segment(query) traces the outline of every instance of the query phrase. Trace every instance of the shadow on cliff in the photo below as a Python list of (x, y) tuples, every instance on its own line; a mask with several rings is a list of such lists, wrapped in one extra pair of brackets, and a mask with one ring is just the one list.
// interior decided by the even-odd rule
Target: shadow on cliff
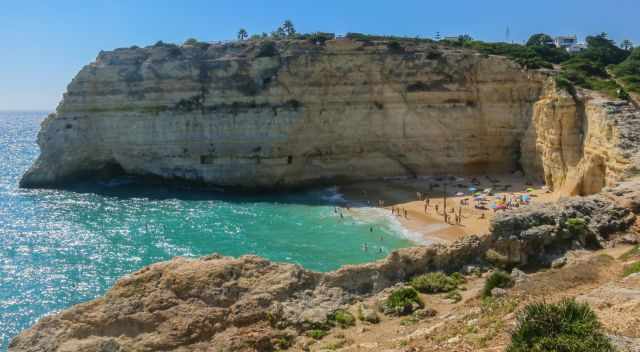
[(366, 201), (354, 200), (348, 200), (338, 191), (338, 187), (328, 185), (304, 188), (267, 190), (252, 190), (237, 188), (227, 188), (207, 186), (180, 182), (163, 182), (153, 179), (124, 176), (104, 181), (93, 180), (74, 183), (63, 187), (65, 191), (88, 194), (96, 194), (102, 196), (123, 199), (145, 198), (151, 200), (163, 200), (174, 199), (190, 201), (204, 201), (217, 200), (238, 203), (256, 203), (263, 202), (289, 204), (334, 206), (343, 207), (362, 207), (367, 206)]

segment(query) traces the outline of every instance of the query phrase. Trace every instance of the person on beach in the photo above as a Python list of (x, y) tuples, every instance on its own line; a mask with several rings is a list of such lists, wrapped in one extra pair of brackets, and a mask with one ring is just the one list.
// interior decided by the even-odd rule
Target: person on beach
[(420, 201), (422, 200), (422, 193), (420, 192), (416, 192), (417, 200)]
[(437, 213), (439, 209), (439, 205), (437, 204), (435, 204), (435, 209), (436, 213)]
[(405, 208), (404, 210), (404, 215), (405, 219), (408, 219), (408, 212)]
[(424, 213), (427, 214), (428, 212), (428, 204), (425, 200), (424, 209)]

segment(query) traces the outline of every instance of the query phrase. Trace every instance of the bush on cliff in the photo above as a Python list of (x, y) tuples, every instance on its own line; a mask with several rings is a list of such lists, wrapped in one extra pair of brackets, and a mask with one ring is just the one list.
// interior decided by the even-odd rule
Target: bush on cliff
[(623, 274), (625, 277), (635, 273), (640, 273), (640, 261), (637, 261), (625, 267), (624, 270)]
[(566, 228), (572, 235), (577, 236), (584, 236), (586, 233), (587, 229), (587, 225), (586, 220), (585, 220), (581, 218), (570, 218), (566, 220), (565, 225)]
[(422, 308), (424, 305), (417, 292), (413, 287), (404, 287), (394, 290), (383, 304), (383, 308), (386, 314), (406, 315), (411, 313), (418, 308)]
[(513, 286), (514, 282), (510, 275), (503, 271), (495, 271), (488, 277), (485, 283), (482, 293), (482, 297), (491, 297), (491, 291), (495, 288), (508, 288)]
[(328, 319), (329, 321), (338, 325), (343, 328), (355, 325), (355, 316), (348, 311), (341, 309), (336, 310), (336, 311), (329, 315)]
[(461, 284), (463, 279), (459, 277), (448, 276), (441, 272), (435, 272), (415, 277), (410, 281), (410, 285), (418, 291), (424, 293), (434, 293), (449, 292), (457, 289), (458, 285)]
[(270, 57), (277, 56), (279, 53), (275, 42), (269, 40), (261, 43), (256, 54), (256, 57)]
[(624, 82), (624, 85), (631, 91), (638, 93), (640, 93), (640, 47), (635, 49), (634, 49), (627, 59), (621, 63), (613, 67), (611, 71), (617, 78)]
[(535, 303), (527, 305), (518, 317), (517, 326), (511, 337), (511, 344), (508, 348), (507, 352), (524, 352), (563, 351), (570, 352), (574, 351), (609, 352), (615, 351), (609, 340), (601, 331), (601, 326), (596, 315), (587, 304), (578, 303), (574, 300), (565, 300), (557, 304)]

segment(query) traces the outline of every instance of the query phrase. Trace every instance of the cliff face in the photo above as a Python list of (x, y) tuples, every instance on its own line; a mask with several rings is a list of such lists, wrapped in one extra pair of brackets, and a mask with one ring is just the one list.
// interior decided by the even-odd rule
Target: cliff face
[(624, 102), (612, 102), (592, 92), (583, 92), (577, 97), (573, 97), (566, 92), (558, 91), (550, 79), (539, 101), (535, 102), (532, 120), (521, 144), (522, 152), (521, 163), (526, 174), (535, 177), (539, 177), (551, 188), (569, 195), (587, 195), (596, 193), (606, 186), (611, 186), (623, 179), (636, 175), (640, 169), (640, 129), (640, 113), (632, 106)]
[(217, 45), (185, 46), (160, 45), (103, 52), (73, 79), (56, 113), (44, 122), (38, 140), (42, 154), (22, 180), (22, 186), (53, 186), (96, 171), (122, 168), (126, 173), (184, 179), (228, 186), (266, 187), (298, 185), (326, 180), (354, 180), (392, 176), (505, 172), (515, 170), (520, 141), (531, 120), (533, 105), (540, 95), (546, 75), (524, 71), (506, 58), (484, 56), (467, 51), (446, 49), (430, 44), (369, 43), (340, 39), (320, 45), (306, 41), (280, 41), (273, 46), (264, 43), (246, 42)]

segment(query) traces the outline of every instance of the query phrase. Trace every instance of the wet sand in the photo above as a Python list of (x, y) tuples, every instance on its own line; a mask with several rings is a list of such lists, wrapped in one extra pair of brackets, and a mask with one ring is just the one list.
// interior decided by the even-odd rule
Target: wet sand
[[(348, 201), (377, 207), (380, 200), (384, 201), (384, 208), (391, 214), (391, 208), (400, 209), (401, 216), (394, 215), (407, 230), (423, 235), (424, 241), (441, 242), (451, 242), (470, 234), (482, 235), (489, 232), (490, 222), (497, 212), (504, 211), (491, 209), (490, 206), (499, 198), (528, 194), (530, 204), (555, 201), (559, 199), (559, 194), (550, 192), (541, 184), (528, 184), (524, 178), (512, 175), (486, 176), (445, 178), (441, 177), (423, 177), (416, 179), (400, 179), (364, 182), (351, 185), (342, 186), (338, 189)], [(474, 205), (479, 204), (468, 189), (474, 186), (480, 192), (491, 188), (491, 196), (485, 196), (487, 210), (476, 209)], [(446, 203), (449, 222), (445, 224), (443, 211), (444, 205), (445, 183), (447, 198)], [(453, 209), (457, 212), (462, 209), (462, 224), (455, 224)], [(425, 214), (425, 202), (417, 198), (417, 192), (421, 192), (424, 197), (429, 197), (429, 206)], [(466, 200), (468, 205), (461, 205), (461, 200)], [(404, 218), (404, 209), (408, 217)], [(438, 211), (434, 210), (437, 204)]]

